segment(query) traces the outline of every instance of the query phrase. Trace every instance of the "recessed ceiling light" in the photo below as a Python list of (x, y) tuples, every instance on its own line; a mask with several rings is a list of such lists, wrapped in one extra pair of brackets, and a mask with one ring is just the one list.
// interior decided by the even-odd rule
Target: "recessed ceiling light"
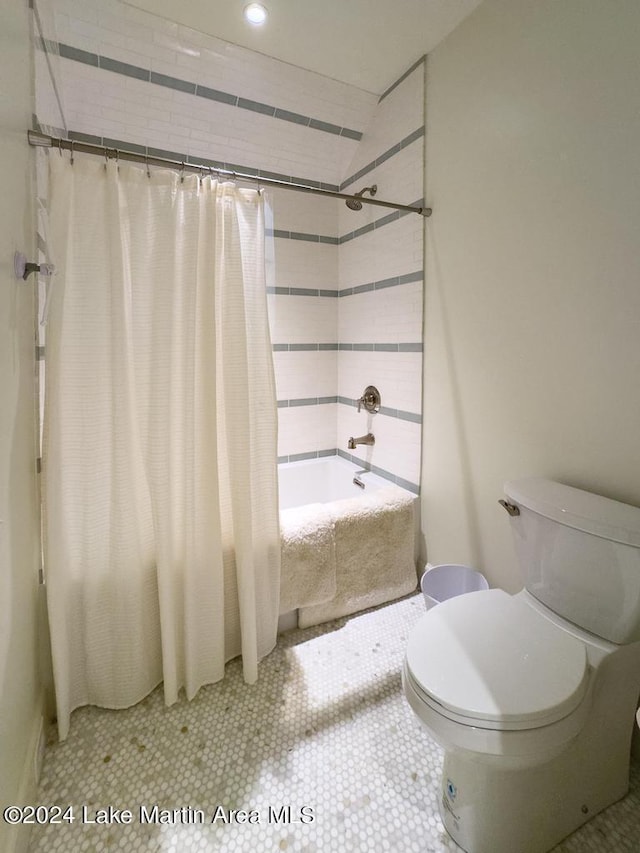
[(250, 23), (254, 25), (261, 25), (266, 21), (268, 14), (266, 7), (259, 3), (251, 3), (244, 7), (244, 18)]

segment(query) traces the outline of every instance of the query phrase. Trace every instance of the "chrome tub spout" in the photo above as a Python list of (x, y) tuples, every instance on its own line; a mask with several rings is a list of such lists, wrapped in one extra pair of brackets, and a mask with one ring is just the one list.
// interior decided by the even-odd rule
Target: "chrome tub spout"
[(363, 436), (355, 438), (351, 436), (348, 441), (348, 449), (355, 449), (357, 445), (375, 445), (375, 437), (371, 432)]

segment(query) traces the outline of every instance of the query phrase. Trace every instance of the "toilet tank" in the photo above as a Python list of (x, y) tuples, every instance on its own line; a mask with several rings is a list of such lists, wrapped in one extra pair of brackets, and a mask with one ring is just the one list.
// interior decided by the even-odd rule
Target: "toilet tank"
[(612, 642), (622, 644), (640, 640), (640, 508), (544, 479), (524, 479), (505, 483), (504, 490), (509, 503), (518, 507), (520, 513), (509, 518), (527, 591), (551, 610), (580, 627)]

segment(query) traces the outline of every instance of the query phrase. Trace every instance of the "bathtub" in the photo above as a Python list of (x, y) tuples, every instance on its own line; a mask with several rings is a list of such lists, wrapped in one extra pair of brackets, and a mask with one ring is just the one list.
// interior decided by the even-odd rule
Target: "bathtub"
[[(279, 503), (283, 541), (283, 563), (281, 603), (280, 631), (322, 623), (393, 600), (412, 591), (417, 585), (416, 561), (418, 548), (419, 515), (416, 495), (338, 456), (279, 464)], [(329, 600), (305, 606), (294, 596), (287, 595), (307, 576), (313, 583), (321, 576), (308, 564), (308, 554), (316, 552), (315, 538), (319, 535), (320, 525), (326, 530), (328, 514), (335, 538), (335, 595)], [(305, 556), (306, 564), (288, 558), (285, 571), (285, 554), (293, 538)], [(305, 529), (301, 537), (294, 524), (298, 516), (304, 519)], [(294, 521), (293, 536), (290, 531), (292, 517)], [(356, 477), (364, 486), (354, 483)]]
[[(279, 472), (279, 507), (281, 511), (311, 503), (327, 503), (370, 494), (393, 484), (371, 472), (363, 472), (362, 468), (337, 455), (329, 457), (280, 464), (278, 468)], [(356, 476), (364, 484), (364, 488), (355, 484), (352, 479)]]

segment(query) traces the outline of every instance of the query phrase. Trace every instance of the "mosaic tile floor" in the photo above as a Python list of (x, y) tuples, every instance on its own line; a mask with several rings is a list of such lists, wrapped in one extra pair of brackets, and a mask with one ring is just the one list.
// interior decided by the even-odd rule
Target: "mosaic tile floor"
[[(30, 853), (210, 853), (266, 853), (272, 851), (337, 853), (353, 851), (403, 853), (460, 850), (444, 833), (437, 809), (441, 752), (415, 718), (401, 693), (400, 670), (408, 631), (425, 609), (421, 597), (413, 596), (354, 617), (283, 635), (277, 649), (262, 663), (259, 684), (245, 686), (238, 662), (230, 663), (225, 681), (202, 690), (195, 699), (166, 709), (158, 689), (136, 708), (115, 712), (89, 708), (74, 713), (70, 737), (64, 744), (52, 743), (46, 752), (39, 802), (73, 807), (75, 823), (34, 828)], [(557, 853), (636, 853), (640, 847), (640, 764), (633, 767), (631, 793), (557, 847)], [(132, 824), (93, 823), (108, 806), (132, 811)], [(224, 822), (228, 809), (245, 809), (247, 823)]]

